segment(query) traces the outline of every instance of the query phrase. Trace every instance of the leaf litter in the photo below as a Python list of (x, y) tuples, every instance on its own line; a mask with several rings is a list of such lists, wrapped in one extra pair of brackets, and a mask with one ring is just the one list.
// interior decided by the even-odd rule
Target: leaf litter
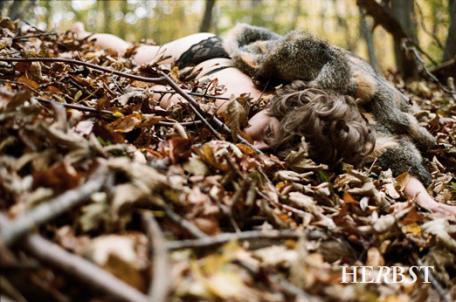
[[(139, 81), (73, 64), (38, 62), (0, 62), (0, 214), (11, 222), (70, 190), (76, 190), (86, 183), (100, 165), (106, 166), (108, 175), (102, 186), (72, 208), (29, 229), (68, 252), (91, 262), (144, 294), (160, 297), (159, 284), (163, 288), (161, 297), (174, 301), (439, 301), (441, 294), (434, 284), (341, 284), (342, 265), (402, 266), (433, 265), (437, 285), (447, 293), (449, 301), (456, 298), (455, 219), (424, 211), (402, 193), (409, 174), (393, 178), (391, 171), (382, 171), (378, 165), (357, 170), (348, 165), (332, 167), (313, 162), (302, 148), (289, 150), (286, 155), (262, 154), (236, 140), (249, 116), (248, 96), (230, 99), (223, 118), (234, 134), (221, 141), (201, 122), (186, 101), (177, 103), (164, 110), (159, 103), (170, 94), (155, 90), (157, 83)], [(129, 57), (118, 57), (108, 51), (98, 50), (87, 40), (78, 40), (69, 32), (48, 36), (31, 27), (25, 29), (6, 19), (1, 21), (0, 58), (59, 57), (76, 59), (126, 73), (155, 77), (160, 67), (185, 90), (198, 94), (218, 95), (224, 88), (212, 83), (197, 83), (192, 74), (153, 64), (136, 68)], [(455, 170), (456, 106), (436, 85), (418, 80), (404, 88), (422, 108), (418, 117), (438, 139), (439, 145), (426, 156), (433, 179), (430, 191), (438, 201), (455, 205), (456, 187)], [(63, 267), (37, 261), (34, 253), (23, 249), (23, 245), (11, 245), (14, 261), (1, 261), (8, 295), (19, 300), (36, 291), (36, 299), (109, 301), (114, 292), (85, 287), (85, 280), (70, 278), (71, 274), (59, 274)], [(144, 213), (151, 213), (164, 240), (157, 246), (141, 218)], [(158, 257), (157, 248), (164, 249), (170, 269), (157, 278), (154, 257)], [(204, 111), (214, 115), (218, 109), (213, 99), (195, 96)], [(9, 227), (3, 223), (2, 236)], [(10, 255), (2, 248), (0, 254)]]

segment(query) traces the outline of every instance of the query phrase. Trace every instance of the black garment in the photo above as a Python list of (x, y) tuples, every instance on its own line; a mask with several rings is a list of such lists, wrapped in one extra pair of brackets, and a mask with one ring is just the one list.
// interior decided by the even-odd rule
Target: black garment
[(224, 49), (222, 45), (222, 40), (216, 36), (212, 36), (193, 45), (178, 58), (175, 64), (180, 69), (185, 68), (183, 67), (193, 66), (210, 59), (217, 58), (230, 58), (228, 54)]

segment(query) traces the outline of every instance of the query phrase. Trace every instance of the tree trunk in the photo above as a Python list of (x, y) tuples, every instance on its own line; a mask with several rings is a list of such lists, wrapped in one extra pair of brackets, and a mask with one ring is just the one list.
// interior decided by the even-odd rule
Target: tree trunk
[(25, 1), (18, 0), (14, 0), (12, 4), (9, 9), (9, 13), (8, 14), (9, 18), (13, 20), (18, 19), (22, 17), (23, 12), (22, 8)]
[(52, 21), (53, 9), (51, 1), (47, 0), (49, 1), (45, 1), (46, 14), (45, 18), (46, 24), (46, 28), (49, 32), (51, 30), (52, 26)]
[(0, 0), (0, 17), (2, 17), (3, 19), (4, 15), (4, 9), (6, 2), (6, 0)]
[(110, 2), (108, 1), (102, 1), (103, 5), (104, 23), (104, 27), (103, 31), (106, 33), (111, 33), (111, 29), (112, 17), (110, 7)]
[(142, 38), (144, 39), (148, 39), (149, 37), (149, 30), (150, 26), (149, 17), (149, 13), (151, 9), (150, 5), (150, 1), (146, 0), (143, 0), (143, 6), (147, 13), (146, 14), (143, 18), (141, 24), (142, 22)]
[(261, 10), (262, 2), (262, 0), (250, 0), (249, 4), (251, 12), (251, 24), (259, 26), (264, 26), (263, 13)]
[(212, 21), (213, 10), (215, 3), (216, 0), (206, 0), (205, 8), (203, 18), (200, 25), (199, 30), (201, 32), (207, 32), (210, 30)]
[(361, 8), (359, 9), (360, 15), (360, 29), (361, 35), (365, 41), (367, 46), (368, 56), (370, 65), (377, 71), (378, 71), (378, 64), (375, 52), (374, 42), (372, 30), (368, 24), (366, 19), (366, 15), (365, 11)]
[(345, 46), (345, 48), (351, 52), (354, 52), (357, 44), (352, 38), (352, 36), (346, 16), (346, 12), (338, 3), (334, 2), (334, 4), (336, 11), (336, 21), (340, 32), (344, 34)]
[(449, 7), (450, 23), (445, 47), (444, 51), (443, 60), (446, 61), (456, 56), (456, 0), (449, 0)]
[[(417, 43), (417, 30), (415, 13), (414, 8), (414, 0), (396, 0), (391, 2), (391, 6), (393, 15), (402, 26), (407, 35), (413, 42)], [(413, 78), (417, 76), (417, 70), (416, 63), (413, 57), (408, 58), (405, 51), (402, 47), (402, 39), (394, 38), (394, 44), (395, 60), (397, 68), (404, 78), (404, 79), (408, 79)]]
[(125, 18), (128, 12), (128, 2), (127, 0), (123, 0), (121, 3), (121, 8), (122, 16), (121, 25), (119, 31), (119, 36), (123, 39), (127, 38), (126, 37), (126, 30), (127, 24)]
[(162, 44), (163, 34), (164, 28), (163, 24), (164, 14), (164, 6), (167, 4), (161, 0), (157, 0), (156, 3), (155, 7), (153, 9), (153, 14), (154, 18), (152, 19), (153, 25), (153, 33), (152, 33), (154, 41), (158, 43), (158, 44)]
[(82, 22), (84, 21), (83, 14), (82, 15), (81, 11), (74, 9), (74, 7), (72, 6), (70, 1), (65, 1), (63, 5), (64, 9), (66, 9), (72, 12), (75, 16), (76, 21), (78, 22)]
[(439, 10), (438, 5), (434, 2), (432, 2), (431, 7), (432, 23), (432, 27), (431, 31), (433, 35), (433, 36), (437, 36), (437, 31), (441, 21), (440, 18)]
[(300, 14), (301, 14), (301, 8), (302, 8), (301, 4), (301, 0), (296, 0), (295, 6), (293, 12), (292, 18), (290, 23), (289, 30), (295, 30), (297, 26)]

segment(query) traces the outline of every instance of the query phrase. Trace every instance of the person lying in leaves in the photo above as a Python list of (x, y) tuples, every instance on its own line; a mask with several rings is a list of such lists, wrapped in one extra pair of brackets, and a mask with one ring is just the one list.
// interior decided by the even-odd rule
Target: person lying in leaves
[[(262, 98), (269, 99), (269, 104), (250, 118), (243, 132), (254, 141), (254, 145), (261, 149), (275, 149), (304, 136), (310, 155), (315, 160), (331, 164), (343, 161), (358, 166), (377, 159), (382, 168), (392, 170), (395, 175), (408, 171), (411, 175), (404, 191), (409, 198), (415, 199), (419, 205), (429, 210), (456, 216), (456, 207), (436, 202), (429, 194), (423, 184), (429, 185), (432, 180), (417, 146), (424, 152), (436, 142), (426, 129), (420, 126), (411, 112), (411, 105), (406, 97), (370, 67), (368, 63), (344, 50), (339, 49), (306, 34), (302, 36), (295, 32), (282, 37), (265, 29), (243, 24), (237, 26), (228, 33), (225, 41), (210, 33), (197, 33), (168, 43), (161, 46), (145, 45), (136, 48), (132, 61), (138, 65), (154, 63), (160, 57), (160, 63), (173, 65), (183, 69), (192, 65), (198, 72), (195, 79), (199, 81), (216, 79), (225, 89), (221, 96), (231, 97), (247, 93), (253, 101)], [(79, 39), (88, 38), (93, 39), (98, 47), (111, 50), (121, 56), (133, 45), (113, 35), (87, 33), (81, 23), (76, 23), (72, 29)], [(167, 109), (181, 100), (177, 94), (161, 99), (160, 106)], [(227, 101), (218, 99), (216, 103), (222, 116), (227, 107)], [(271, 82), (282, 85), (276, 89), (262, 90)], [(307, 60), (312, 61), (309, 73), (302, 76)], [(312, 47), (310, 54), (298, 47)], [(298, 68), (290, 67), (295, 62)], [(321, 57), (320, 49), (326, 57)], [(161, 89), (159, 85), (153, 87)]]

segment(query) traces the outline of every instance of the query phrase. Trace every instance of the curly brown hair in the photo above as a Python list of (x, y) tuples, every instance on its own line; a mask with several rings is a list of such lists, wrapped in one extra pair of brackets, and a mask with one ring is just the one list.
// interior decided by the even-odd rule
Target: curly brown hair
[(369, 127), (367, 121), (361, 113), (354, 99), (349, 96), (330, 93), (314, 88), (310, 88), (302, 81), (295, 81), (290, 84), (278, 89), (272, 99), (268, 110), (270, 115), (280, 119), (280, 133), (271, 145), (275, 147), (291, 141), (295, 137), (303, 135), (309, 146), (309, 155), (313, 158), (326, 163), (334, 163), (341, 160), (351, 164), (358, 165), (362, 163), (375, 147), (375, 137), (374, 130)]

